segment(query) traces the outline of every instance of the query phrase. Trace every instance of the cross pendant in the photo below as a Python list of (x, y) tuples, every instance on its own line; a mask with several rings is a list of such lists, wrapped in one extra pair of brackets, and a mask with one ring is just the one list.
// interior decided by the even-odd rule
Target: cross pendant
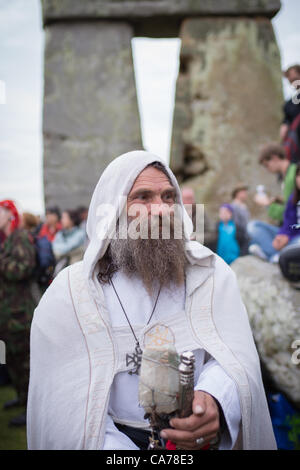
[(139, 371), (141, 366), (142, 355), (142, 351), (138, 342), (137, 344), (136, 342), (135, 353), (130, 354), (126, 353), (126, 366), (133, 364), (133, 369), (127, 372), (131, 375), (135, 375), (133, 374), (139, 375)]

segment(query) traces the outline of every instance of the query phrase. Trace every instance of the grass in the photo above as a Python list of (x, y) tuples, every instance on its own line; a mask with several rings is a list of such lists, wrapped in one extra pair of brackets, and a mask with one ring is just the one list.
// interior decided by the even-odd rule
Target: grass
[(3, 410), (3, 404), (7, 401), (14, 399), (16, 396), (14, 391), (12, 387), (8, 386), (0, 386), (0, 450), (27, 450), (26, 431), (26, 426), (19, 427), (9, 426), (9, 421), (14, 417), (20, 414), (25, 410), (21, 407), (12, 408), (11, 410)]

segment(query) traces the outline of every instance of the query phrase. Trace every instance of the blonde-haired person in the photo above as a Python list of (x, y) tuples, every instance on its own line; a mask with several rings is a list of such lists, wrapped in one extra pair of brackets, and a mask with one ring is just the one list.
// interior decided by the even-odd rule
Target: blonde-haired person
[(23, 212), (21, 215), (20, 226), (34, 235), (36, 235), (41, 225), (39, 221), (38, 217), (31, 213), (27, 212)]

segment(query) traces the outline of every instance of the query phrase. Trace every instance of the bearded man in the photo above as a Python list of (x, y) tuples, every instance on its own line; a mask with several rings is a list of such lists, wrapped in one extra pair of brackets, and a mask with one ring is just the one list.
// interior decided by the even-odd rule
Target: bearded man
[[(248, 321), (233, 272), (216, 254), (191, 239), (192, 223), (183, 207), (179, 186), (172, 172), (160, 158), (145, 151), (135, 151), (119, 156), (105, 169), (94, 192), (89, 209), (87, 231), (90, 242), (82, 261), (62, 271), (47, 290), (34, 314), (31, 335), (31, 368), (28, 409), (28, 444), (30, 449), (116, 449), (137, 450), (146, 448), (149, 437), (149, 423), (145, 418), (138, 397), (140, 355), (146, 347), (155, 347), (162, 343), (172, 343), (179, 353), (190, 350), (194, 352), (196, 362), (192, 414), (186, 418), (173, 418), (160, 435), (182, 449), (200, 449), (219, 438), (219, 449), (272, 449), (276, 448), (262, 382), (258, 358)], [(170, 239), (165, 239), (163, 235), (166, 219), (170, 220)], [(178, 224), (175, 206), (181, 207), (183, 216)], [(181, 238), (176, 235), (178, 227), (184, 228)], [(127, 220), (124, 237), (123, 215)]]

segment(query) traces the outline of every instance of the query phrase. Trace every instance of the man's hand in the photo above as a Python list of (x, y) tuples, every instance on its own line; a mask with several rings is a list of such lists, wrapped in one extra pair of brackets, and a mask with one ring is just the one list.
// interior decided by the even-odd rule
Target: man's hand
[[(213, 440), (217, 438), (217, 434), (220, 429), (220, 420), (219, 411), (217, 403), (213, 397), (207, 393), (202, 391), (194, 391), (193, 410), (193, 414), (187, 418), (174, 418), (169, 422), (174, 429), (164, 429), (161, 433), (162, 438), (172, 441), (179, 449), (196, 450), (208, 444)], [(204, 439), (201, 444), (197, 444), (196, 440), (200, 438)]]
[(268, 206), (272, 203), (272, 199), (265, 194), (256, 194), (254, 197), (254, 202), (259, 205), (263, 207), (267, 207)]
[(273, 241), (272, 244), (274, 248), (275, 249), (279, 251), (280, 250), (285, 246), (286, 246), (289, 240), (289, 238), (287, 235), (283, 234), (280, 234), (276, 236)]

